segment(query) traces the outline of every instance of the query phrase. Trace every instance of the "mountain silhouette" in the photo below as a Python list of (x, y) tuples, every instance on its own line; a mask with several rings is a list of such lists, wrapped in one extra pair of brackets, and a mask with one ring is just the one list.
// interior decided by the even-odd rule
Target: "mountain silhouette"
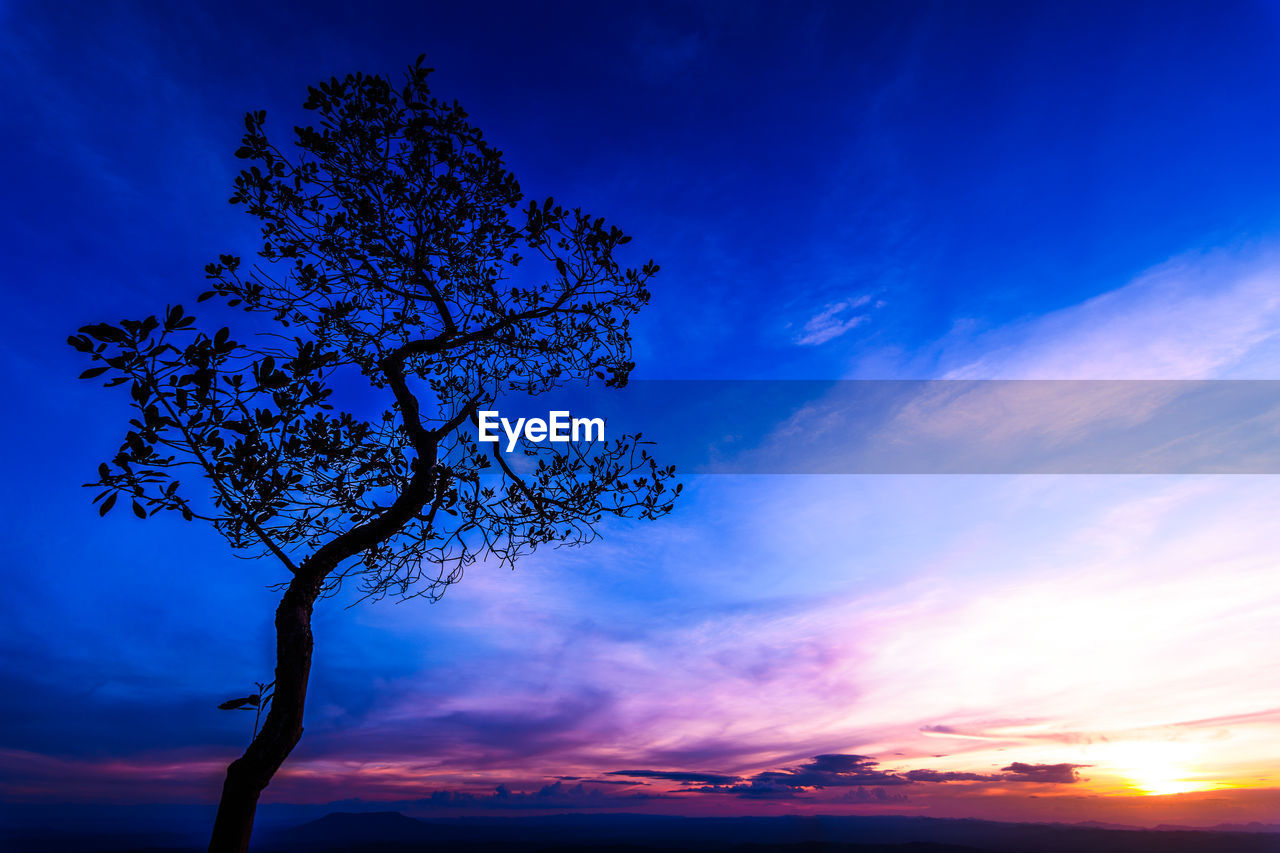
[(420, 821), (396, 812), (336, 813), (262, 838), (262, 850), (282, 853), (307, 850), (358, 853), (365, 851), (488, 853), (679, 853), (686, 851), (737, 853), (1085, 853), (1280, 853), (1280, 833), (1188, 829), (1160, 830), (1053, 824), (1022, 824), (915, 817), (859, 817), (695, 818), (617, 814), (528, 817), (460, 818)]
[[(627, 814), (584, 814), (448, 817), (419, 820), (396, 811), (362, 812), (340, 811), (287, 828), (261, 828), (254, 836), (253, 853), (536, 853), (1280, 853), (1280, 833), (1240, 825), (1211, 829), (1152, 829), (1074, 824), (1018, 824), (979, 820), (894, 816), (687, 817)], [(135, 821), (129, 829), (103, 826), (95, 835), (89, 826), (69, 820), (21, 828), (0, 826), (0, 848), (7, 853), (121, 853), (202, 853), (206, 845), (199, 823), (192, 820), (188, 834), (148, 830), (144, 821)]]

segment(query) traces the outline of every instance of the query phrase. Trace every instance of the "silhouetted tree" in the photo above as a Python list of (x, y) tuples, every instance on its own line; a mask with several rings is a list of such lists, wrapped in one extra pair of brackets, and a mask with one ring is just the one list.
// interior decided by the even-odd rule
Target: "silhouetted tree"
[[(205, 269), (214, 295), (270, 321), (250, 344), (233, 340), (228, 327), (205, 332), (180, 305), (161, 316), (86, 326), (68, 342), (98, 363), (82, 375), (129, 388), (135, 415), (117, 454), (99, 467), (97, 504), (104, 515), (123, 497), (141, 519), (166, 510), (210, 523), (237, 553), (274, 557), (289, 571), (275, 616), (276, 666), (270, 709), (246, 751), (228, 767), (209, 850), (246, 851), (258, 798), (301, 736), (313, 644), (310, 624), (314, 604), (350, 579), (366, 596), (439, 596), (477, 558), (510, 564), (545, 543), (578, 545), (594, 538), (604, 516), (658, 517), (670, 511), (680, 488), (631, 435), (600, 444), (526, 444), (514, 465), (496, 444), (479, 443), (471, 430), (477, 414), (505, 390), (536, 394), (576, 379), (623, 386), (632, 368), (628, 318), (650, 298), (645, 285), (658, 266), (624, 269), (613, 255), (629, 238), (597, 218), (546, 201), (521, 207), (520, 185), (458, 105), (433, 98), (421, 57), (397, 86), (389, 77), (355, 74), (310, 88), (305, 107), (318, 115), (316, 126), (298, 127), (292, 157), (268, 141), (263, 111), (248, 113), (239, 157), (251, 164), (238, 175), (232, 200), (261, 222), (263, 262), (247, 266), (227, 254)], [(333, 408), (332, 390), (356, 379), (387, 397), (371, 418)], [(205, 484), (193, 493), (177, 477), (187, 469)], [(224, 708), (254, 704), (257, 695), (224, 703)]]

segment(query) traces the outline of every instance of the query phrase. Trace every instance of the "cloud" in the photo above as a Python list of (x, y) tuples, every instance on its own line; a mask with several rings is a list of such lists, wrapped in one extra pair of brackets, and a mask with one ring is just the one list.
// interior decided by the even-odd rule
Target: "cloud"
[(491, 794), (479, 794), (456, 790), (437, 790), (421, 800), (416, 801), (411, 805), (432, 809), (476, 808), (501, 810), (583, 808), (617, 808), (619, 804), (642, 800), (667, 799), (665, 795), (643, 792), (621, 793), (614, 794), (581, 782), (575, 785), (568, 785), (562, 781), (557, 781), (532, 792), (513, 791), (505, 785), (497, 785)]
[(870, 302), (870, 295), (862, 295), (857, 298), (831, 303), (807, 321), (795, 343), (805, 346), (814, 346), (822, 344), (842, 335), (869, 320), (868, 315), (854, 312)]
[(1238, 252), (1224, 250), (1183, 255), (1148, 271), (1127, 284), (1075, 305), (976, 337), (956, 334), (943, 361), (952, 363), (949, 378), (1140, 379), (1270, 378), (1280, 366), (1280, 251), (1269, 249)]
[(871, 757), (853, 754), (823, 754), (817, 756), (805, 767), (819, 772), (842, 773), (861, 772), (878, 763)]
[(1002, 739), (996, 736), (970, 731), (963, 730), (953, 726), (940, 724), (938, 725), (925, 725), (918, 728), (920, 732), (928, 735), (984, 741)]
[(608, 717), (616, 699), (608, 692), (586, 686), (575, 692), (565, 690), (540, 702), (531, 697), (522, 709), (506, 707), (501, 697), (475, 696), (470, 707), (464, 706), (433, 715), (422, 712), (421, 707), (435, 697), (430, 691), (406, 690), (400, 694), (390, 693), (385, 708), (350, 731), (336, 725), (326, 731), (323, 758), (334, 760), (354, 760), (374, 757), (397, 763), (404, 755), (429, 756), (442, 766), (504, 769), (524, 766), (542, 756), (567, 754), (614, 735), (618, 725)]
[[(906, 795), (886, 793), (885, 788), (917, 784), (962, 782), (1072, 784), (1081, 780), (1075, 769), (1086, 765), (1068, 764), (1032, 764), (1016, 762), (1005, 767), (998, 773), (982, 773), (959, 771), (946, 771), (924, 768), (905, 771), (888, 771), (880, 769), (880, 762), (873, 757), (856, 754), (829, 753), (815, 756), (813, 760), (797, 767), (762, 772), (736, 784), (711, 784), (685, 790), (690, 793), (726, 794), (744, 798), (791, 798), (809, 789), (854, 788), (840, 799), (844, 802), (871, 803), (902, 802)], [(675, 778), (686, 774), (664, 772), (660, 778)], [(627, 775), (633, 775), (644, 771), (631, 771)]]
[(763, 780), (757, 778), (742, 784), (719, 786), (709, 786), (687, 789), (693, 793), (724, 794), (732, 795), (742, 799), (795, 799), (800, 797), (800, 790), (795, 787)]
[(998, 778), (990, 774), (982, 774), (958, 771), (941, 771), (929, 769), (918, 769), (905, 772), (904, 776), (912, 782), (941, 782), (964, 781), (989, 781)]
[(1010, 781), (1019, 781), (1061, 784), (1069, 784), (1081, 781), (1076, 768), (1088, 765), (1082, 765), (1066, 763), (1054, 764), (1030, 764), (1015, 762), (1001, 769)]
[(909, 798), (905, 793), (891, 793), (882, 788), (855, 788), (844, 793), (838, 800), (843, 803), (856, 804), (872, 804), (877, 805), (899, 803), (906, 802)]
[(689, 784), (720, 785), (728, 785), (741, 781), (741, 777), (730, 775), (690, 771), (627, 770), (621, 771), (611, 771), (605, 774), (611, 776), (626, 776), (630, 777), (662, 779)]
[(756, 780), (771, 782), (792, 787), (848, 787), (870, 785), (896, 785), (909, 784), (909, 780), (899, 775), (877, 770), (878, 762), (871, 757), (853, 754), (823, 754), (815, 757), (813, 761), (795, 768), (779, 771), (768, 771), (755, 776)]

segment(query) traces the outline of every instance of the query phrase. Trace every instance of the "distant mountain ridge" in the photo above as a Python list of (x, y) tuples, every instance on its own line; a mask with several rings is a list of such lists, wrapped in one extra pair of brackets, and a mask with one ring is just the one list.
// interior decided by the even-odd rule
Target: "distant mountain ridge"
[(439, 820), (418, 820), (397, 812), (333, 813), (291, 829), (263, 835), (259, 849), (273, 853), (326, 850), (344, 853), (378, 850), (478, 853), (516, 853), (520, 851), (585, 851), (619, 853), (694, 851), (732, 851), (736, 853), (818, 853), (871, 853), (884, 850), (905, 853), (1206, 853), (1280, 853), (1280, 834), (1236, 828), (1220, 830), (1120, 828), (1057, 824), (1013, 824), (988, 821), (886, 816), (830, 817), (819, 816), (708, 818), (626, 815), (570, 815)]
[[(1156, 829), (1110, 825), (1002, 823), (982, 820), (895, 816), (692, 817), (628, 814), (585, 814), (417, 819), (397, 811), (359, 812), (339, 811), (287, 828), (260, 827), (254, 838), (253, 853), (531, 853), (1280, 853), (1280, 834), (1272, 824), (1228, 824), (1212, 830), (1171, 827)], [(208, 827), (202, 822), (191, 823), (183, 835), (148, 832), (138, 823), (133, 831), (105, 829), (93, 835), (71, 820), (18, 831), (0, 822), (0, 849), (8, 853), (120, 853), (203, 853)]]
[(1208, 827), (1198, 827), (1174, 824), (1158, 824), (1155, 829), (1161, 831), (1201, 831), (1224, 832), (1273, 833), (1280, 833), (1280, 823), (1274, 824), (1266, 824), (1256, 821), (1244, 824), (1232, 823), (1223, 823)]

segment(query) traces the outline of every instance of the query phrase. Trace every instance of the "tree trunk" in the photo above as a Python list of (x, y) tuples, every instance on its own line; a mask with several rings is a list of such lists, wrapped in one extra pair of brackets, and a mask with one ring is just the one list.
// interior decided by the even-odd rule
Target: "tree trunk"
[[(394, 535), (427, 504), (434, 494), (433, 479), (437, 438), (427, 436), (419, 442), (418, 449), (428, 464), (415, 464), (413, 477), (395, 501), (377, 517), (342, 533), (315, 552), (299, 566), (278, 607), (275, 618), (277, 647), (274, 691), (270, 709), (262, 727), (243, 755), (229, 765), (209, 847), (209, 853), (247, 853), (259, 796), (302, 736), (304, 711), (313, 647), (311, 620), (314, 604), (329, 572), (349, 558)], [(474, 410), (474, 403), (462, 412)]]
[(311, 617), (321, 582), (312, 573), (305, 579), (300, 572), (290, 584), (282, 598), (275, 617), (277, 648), (274, 692), (269, 712), (258, 733), (242, 756), (229, 765), (208, 849), (209, 853), (244, 853), (248, 851), (258, 800), (261, 793), (300, 739), (313, 649)]

